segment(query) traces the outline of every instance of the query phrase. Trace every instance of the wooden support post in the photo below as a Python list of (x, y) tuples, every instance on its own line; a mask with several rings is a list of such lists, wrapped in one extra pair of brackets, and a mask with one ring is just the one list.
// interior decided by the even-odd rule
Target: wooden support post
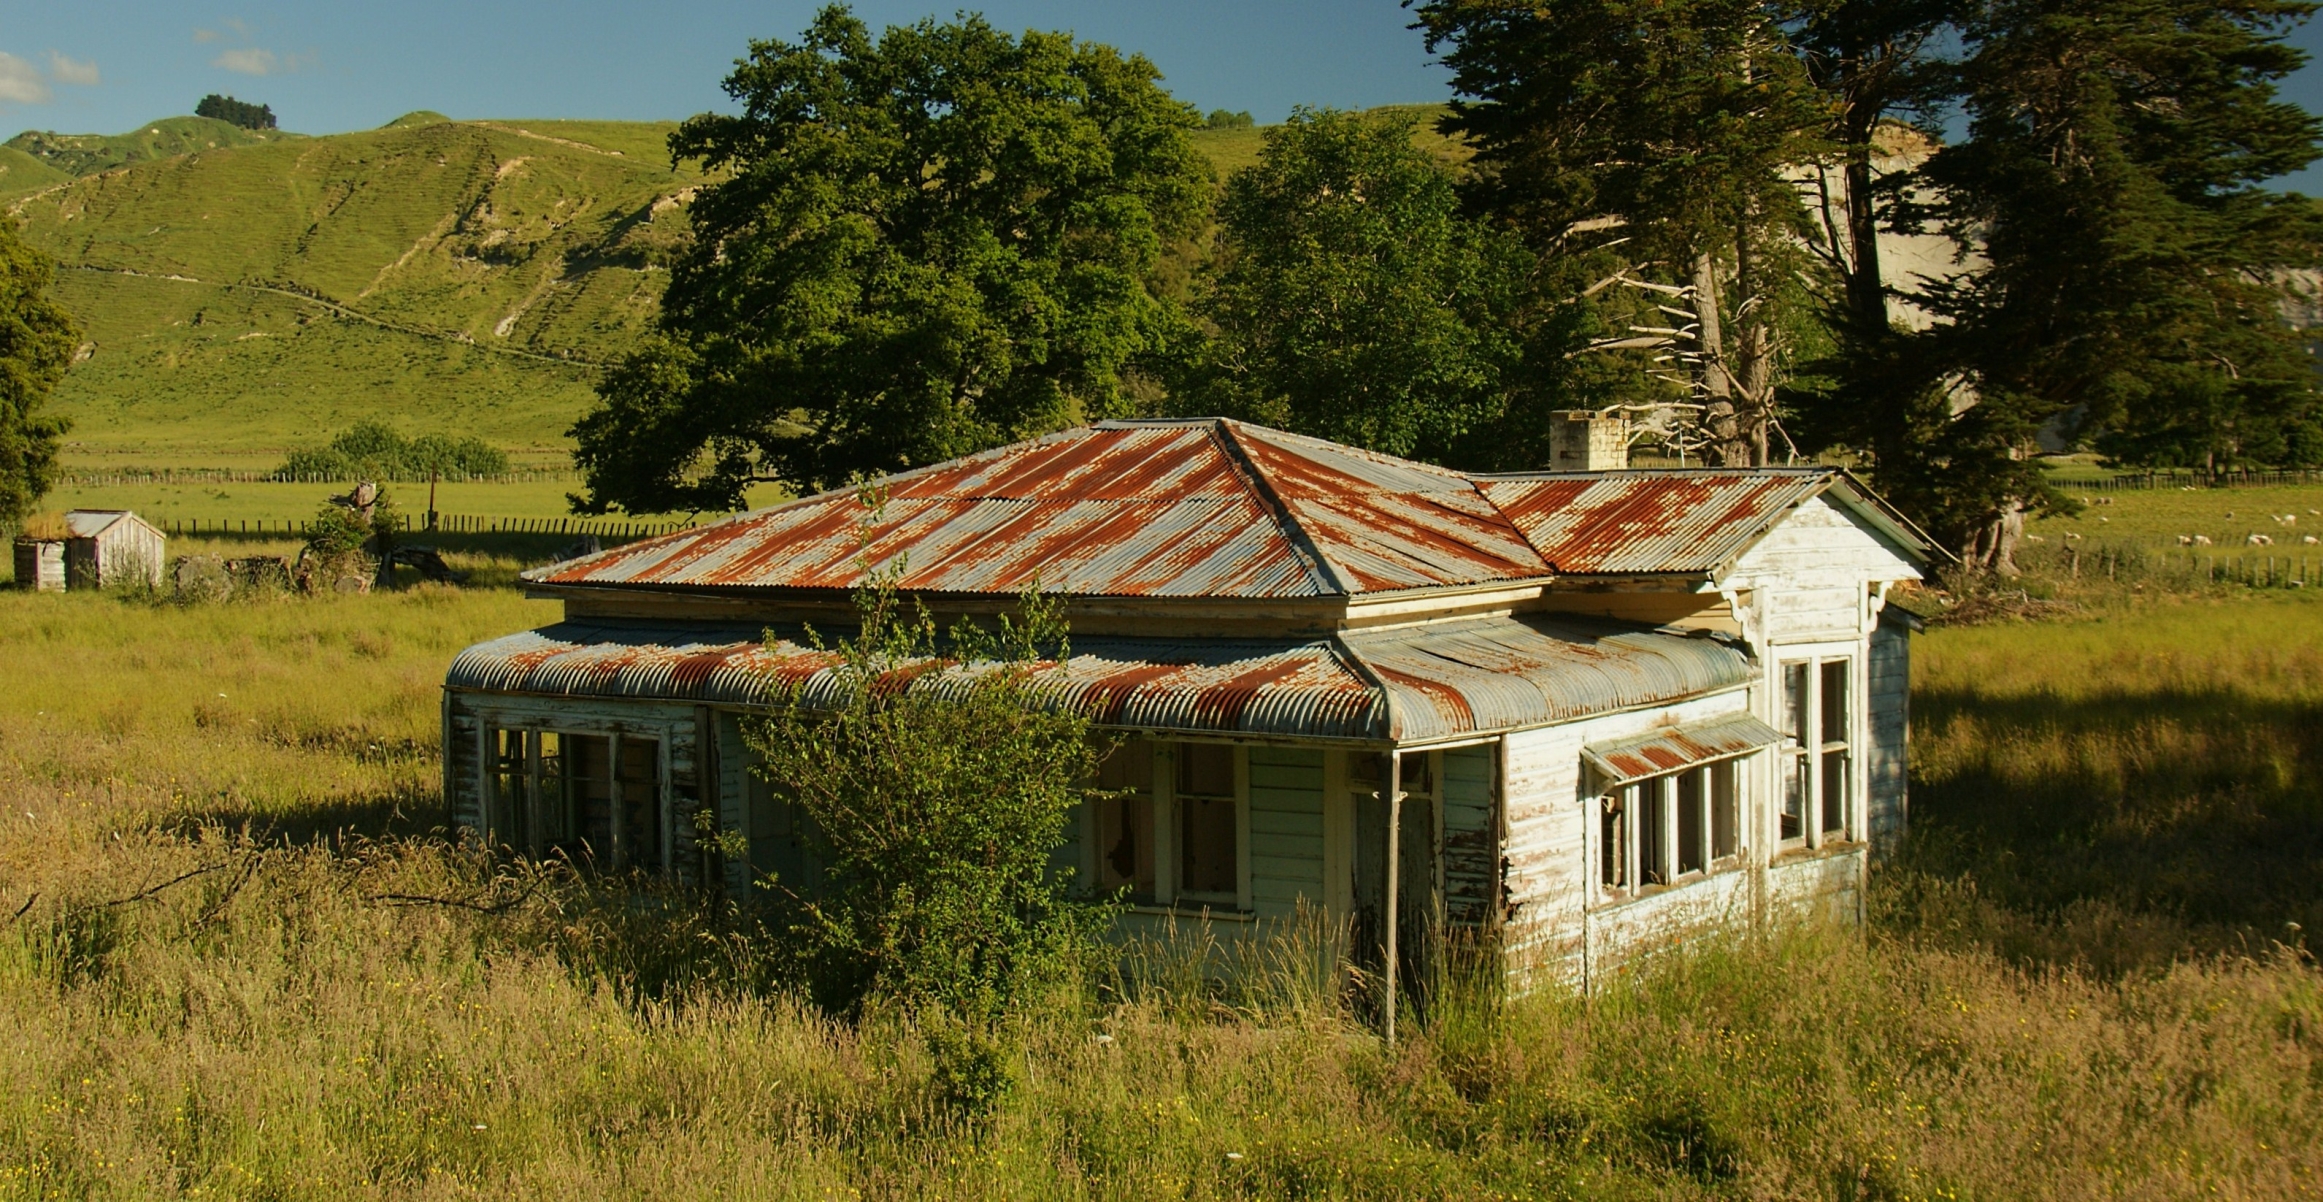
[(661, 863), (658, 868), (665, 879), (674, 876), (674, 859), (676, 835), (675, 824), (674, 772), (669, 768), (672, 757), (671, 739), (665, 738), (657, 741), (656, 790), (658, 797), (658, 821), (660, 825), (660, 837)]
[(1386, 1043), (1391, 1047), (1395, 1044), (1399, 961), (1400, 893), (1400, 824), (1404, 793), (1401, 786), (1401, 750), (1391, 752), (1391, 769), (1388, 784), (1389, 795), (1384, 907), (1384, 991), (1382, 1009)]
[(493, 813), (496, 803), (496, 771), (494, 739), (494, 729), (489, 723), (480, 719), (478, 723), (478, 760), (479, 774), (477, 785), (479, 829), (488, 846), (493, 832)]
[(528, 854), (537, 859), (545, 852), (542, 836), (543, 806), (541, 794), (541, 768), (543, 733), (539, 731), (526, 731), (524, 735), (526, 786), (526, 830)]
[(609, 826), (612, 864), (616, 872), (626, 867), (625, 801), (621, 776), (623, 743), (622, 737), (617, 731), (608, 736), (608, 791), (610, 814)]

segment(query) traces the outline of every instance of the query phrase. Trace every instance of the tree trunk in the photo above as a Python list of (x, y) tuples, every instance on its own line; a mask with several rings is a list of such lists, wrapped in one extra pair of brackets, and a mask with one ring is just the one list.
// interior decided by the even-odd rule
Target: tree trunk
[[(1872, 141), (1879, 115), (1879, 106), (1857, 99), (1851, 101), (1843, 123), (1848, 152), (1844, 174), (1850, 250), (1846, 294), (1849, 311), (1866, 333), (1885, 332), (1888, 322), (1879, 248), (1877, 217), (1873, 203)], [(1853, 88), (1845, 88), (1843, 94), (1852, 94)]]
[[(1772, 390), (1774, 336), (1764, 320), (1766, 308), (1762, 305), (1749, 323), (1736, 332), (1732, 374), (1739, 437), (1727, 462), (1731, 466), (1763, 466), (1767, 462), (1769, 433), (1773, 405)], [(1751, 237), (1752, 224), (1748, 217), (1736, 230), (1737, 269), (1734, 292), (1747, 303), (1756, 283)]]
[(1725, 354), (1715, 258), (1707, 251), (1695, 259), (1693, 279), (1701, 361), (1699, 371), (1705, 406), (1703, 426), (1706, 437), (1705, 459), (1715, 466), (1735, 466), (1747, 461)]
[(2022, 500), (2010, 497), (2004, 503), (2001, 511), (1972, 537), (1963, 557), (1965, 565), (2005, 578), (2015, 578), (2022, 573), (2014, 561), (2014, 553), (2022, 537), (2025, 511)]

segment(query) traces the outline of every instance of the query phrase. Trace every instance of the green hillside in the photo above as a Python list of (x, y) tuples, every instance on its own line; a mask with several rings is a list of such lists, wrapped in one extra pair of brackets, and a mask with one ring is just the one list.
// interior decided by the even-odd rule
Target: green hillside
[(11, 146), (0, 145), (0, 199), (69, 182), (73, 176)]
[(129, 165), (215, 149), (302, 140), (304, 135), (274, 130), (251, 130), (211, 118), (187, 116), (162, 119), (121, 135), (71, 135), (42, 131), (24, 131), (5, 144), (73, 176), (88, 175)]
[[(565, 428), (590, 403), (594, 366), (619, 356), (649, 327), (698, 173), (671, 168), (665, 146), (672, 124), (549, 120), (456, 121), (424, 109), (370, 131), (311, 138), (175, 117), (117, 137), (23, 133), (0, 149), (0, 207), (17, 217), (29, 240), (59, 259), (59, 296), (85, 325), (87, 345), (55, 402), (75, 423), (67, 455), (76, 464), (262, 464), (370, 416), (415, 433), (473, 434), (516, 452), (562, 453)], [(1200, 130), (1194, 140), (1222, 174), (1255, 161), (1262, 130)], [(1417, 140), (1450, 146), (1425, 129)]]
[(75, 461), (194, 461), (287, 450), (367, 415), (419, 432), (473, 433), (514, 449), (562, 447), (564, 429), (590, 398), (588, 364), (618, 356), (648, 324), (658, 302), (662, 261), (684, 233), (683, 203), (695, 176), (671, 170), (661, 150), (670, 125), (541, 121), (451, 122), (416, 113), (382, 130), (200, 150), (93, 175), (9, 204), (30, 240), (59, 259), (59, 295), (87, 326), (88, 354), (58, 391), (57, 407), (76, 422), (71, 451)]

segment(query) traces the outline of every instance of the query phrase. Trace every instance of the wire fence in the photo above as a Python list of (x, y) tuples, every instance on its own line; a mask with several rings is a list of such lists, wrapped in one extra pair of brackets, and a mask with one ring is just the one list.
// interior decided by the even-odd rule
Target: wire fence
[[(686, 530), (698, 524), (690, 519), (652, 522), (580, 517), (503, 517), (438, 513), (433, 527), (428, 525), (423, 514), (396, 514), (395, 519), (398, 531), (415, 534), (522, 534), (591, 537), (612, 541), (626, 541)], [(313, 525), (308, 519), (218, 519), (186, 518), (156, 522), (170, 536), (190, 535), (304, 537)]]
[[(299, 484), (350, 485), (357, 482), (346, 476), (329, 473), (297, 473), (282, 471), (243, 471), (224, 469), (163, 469), (65, 472), (58, 475), (58, 483), (81, 487), (101, 487), (144, 484), (294, 483)], [(535, 483), (580, 483), (580, 473), (567, 467), (486, 474), (443, 473), (435, 478), (440, 483), (528, 484)], [(430, 482), (425, 476), (414, 479), (387, 479), (386, 483), (423, 484)]]
[(2103, 478), (2074, 478), (2054, 480), (2053, 484), (2063, 492), (2246, 487), (2323, 483), (2323, 469), (2248, 470), (2236, 469), (2218, 473), (2160, 471), (2122, 474)]

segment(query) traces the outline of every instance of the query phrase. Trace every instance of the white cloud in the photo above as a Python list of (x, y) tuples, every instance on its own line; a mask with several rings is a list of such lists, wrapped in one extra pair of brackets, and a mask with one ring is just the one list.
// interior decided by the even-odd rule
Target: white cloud
[(26, 60), (5, 52), (0, 52), (0, 102), (39, 104), (49, 102), (53, 93), (36, 65)]
[(52, 49), (47, 54), (50, 73), (58, 82), (84, 86), (93, 86), (102, 82), (98, 66), (92, 61), (76, 60)]
[(261, 48), (239, 48), (226, 50), (212, 60), (211, 65), (231, 71), (256, 76), (267, 76), (283, 69), (287, 65), (271, 51)]

